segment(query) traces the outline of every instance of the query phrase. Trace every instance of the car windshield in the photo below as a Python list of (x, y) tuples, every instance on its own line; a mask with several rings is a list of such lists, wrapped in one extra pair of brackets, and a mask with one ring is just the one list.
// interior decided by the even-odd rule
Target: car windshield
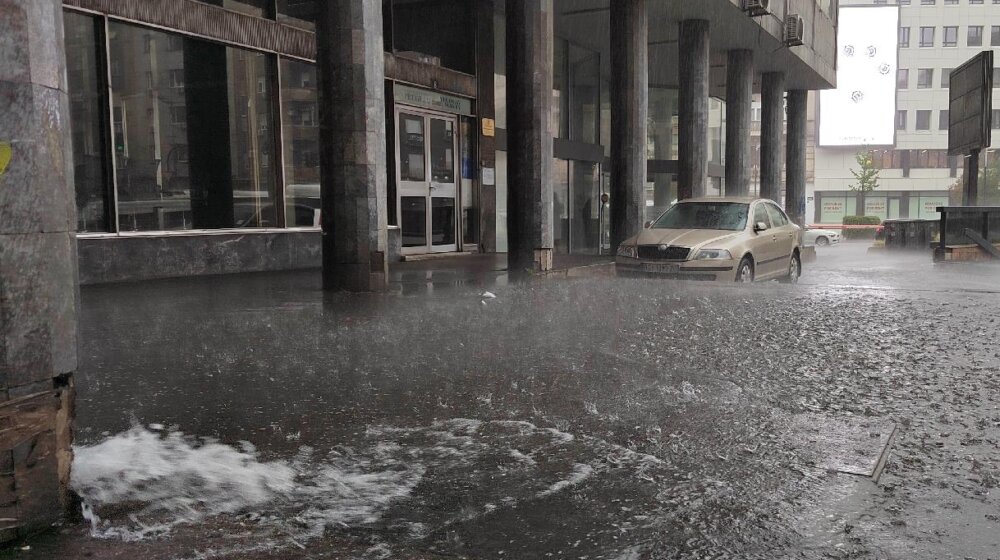
[(748, 212), (748, 204), (744, 203), (724, 202), (690, 202), (676, 204), (660, 217), (653, 225), (653, 229), (702, 229), (740, 231), (746, 227)]

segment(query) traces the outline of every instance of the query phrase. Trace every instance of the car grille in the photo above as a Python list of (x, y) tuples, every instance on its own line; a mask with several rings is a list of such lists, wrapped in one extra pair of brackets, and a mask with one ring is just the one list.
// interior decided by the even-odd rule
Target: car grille
[(657, 245), (640, 245), (638, 248), (638, 256), (640, 259), (659, 260), (686, 260), (691, 250), (686, 247), (668, 246), (662, 249)]

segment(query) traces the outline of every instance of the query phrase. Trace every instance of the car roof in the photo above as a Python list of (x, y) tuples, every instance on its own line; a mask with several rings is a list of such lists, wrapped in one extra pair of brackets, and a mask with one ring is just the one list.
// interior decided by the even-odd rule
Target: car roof
[(702, 203), (707, 202), (740, 203), (751, 203), (755, 201), (763, 201), (774, 202), (768, 199), (753, 197), (726, 196), (728, 197), (702, 197), (685, 199), (677, 202), (680, 203)]

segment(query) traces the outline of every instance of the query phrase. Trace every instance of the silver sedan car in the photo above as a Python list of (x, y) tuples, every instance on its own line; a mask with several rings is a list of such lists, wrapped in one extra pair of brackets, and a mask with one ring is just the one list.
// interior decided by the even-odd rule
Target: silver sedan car
[(677, 203), (635, 236), (622, 243), (616, 255), (616, 273), (621, 276), (654, 276), (719, 281), (752, 282), (756, 280), (778, 279), (787, 282), (797, 282), (801, 273), (801, 228), (790, 221), (782, 209), (772, 201), (765, 199), (725, 197), (690, 199)]

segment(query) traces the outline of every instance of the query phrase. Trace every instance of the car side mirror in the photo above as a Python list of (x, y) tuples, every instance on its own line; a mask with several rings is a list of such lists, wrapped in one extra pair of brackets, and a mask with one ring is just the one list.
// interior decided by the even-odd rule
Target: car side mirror
[(757, 234), (758, 233), (765, 231), (769, 229), (766, 223), (762, 222), (756, 222), (754, 226), (754, 230)]
[(644, 229), (649, 229), (651, 226), (653, 222), (651, 221), (646, 221), (644, 224)]

